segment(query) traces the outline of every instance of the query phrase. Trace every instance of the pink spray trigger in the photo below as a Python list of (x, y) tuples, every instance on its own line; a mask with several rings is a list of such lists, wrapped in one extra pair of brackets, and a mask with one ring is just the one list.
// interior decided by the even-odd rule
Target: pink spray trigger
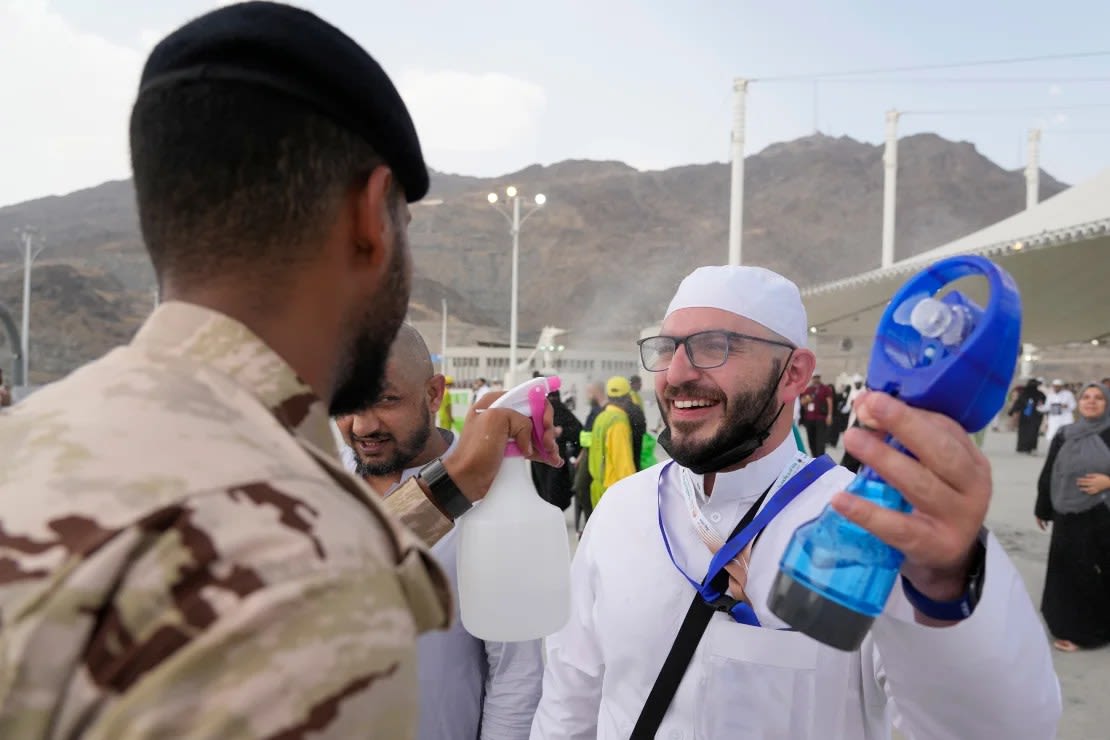
[[(543, 449), (543, 441), (544, 419), (546, 407), (546, 394), (541, 387), (537, 386), (531, 389), (529, 395), (529, 402), (531, 410), (531, 417), (533, 429), (533, 448), (538, 453), (542, 453)], [(557, 382), (552, 390), (557, 390)]]
[[(549, 377), (547, 381), (547, 392), (542, 385), (537, 385), (530, 388), (528, 400), (532, 425), (532, 438), (534, 450), (542, 452), (543, 444), (544, 419), (546, 408), (546, 399), (547, 393), (557, 391), (561, 385), (559, 377)], [(524, 455), (515, 441), (511, 441), (506, 445), (505, 457), (523, 457)]]

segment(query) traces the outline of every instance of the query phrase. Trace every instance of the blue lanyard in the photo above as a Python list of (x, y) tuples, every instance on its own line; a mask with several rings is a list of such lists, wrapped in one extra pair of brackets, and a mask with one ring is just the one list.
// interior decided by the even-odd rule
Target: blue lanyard
[(707, 574), (701, 583), (696, 582), (685, 573), (675, 560), (664, 525), (662, 499), (664, 478), (673, 461), (668, 462), (660, 472), (658, 486), (658, 523), (665, 547), (673, 565), (691, 584), (707, 604), (720, 611), (727, 611), (735, 621), (757, 627), (761, 625), (751, 605), (735, 600), (727, 594), (727, 578), (723, 579), (723, 588), (715, 585), (726, 564), (732, 560), (792, 501), (811, 484), (835, 466), (832, 459), (824, 455), (811, 461), (800, 471), (789, 479), (750, 523), (728, 541), (712, 558)]

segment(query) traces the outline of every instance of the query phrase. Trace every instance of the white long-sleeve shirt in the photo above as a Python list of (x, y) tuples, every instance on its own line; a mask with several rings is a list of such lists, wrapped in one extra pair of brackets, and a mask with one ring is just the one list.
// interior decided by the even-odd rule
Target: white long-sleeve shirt
[(1063, 389), (1057, 392), (1053, 391), (1047, 392), (1045, 403), (1041, 408), (1046, 414), (1046, 438), (1051, 442), (1061, 428), (1074, 422), (1074, 412), (1077, 406), (1076, 400), (1071, 390)]
[[(420, 712), (418, 726), (418, 740), (523, 740), (527, 738), (541, 691), (543, 667), (542, 644), (540, 640), (504, 643), (483, 641), (467, 632), (456, 616), (448, 630), (427, 632), (417, 638), (418, 671)], [(458, 605), (457, 530), (452, 529), (429, 550), (447, 575)], [(344, 444), (349, 454), (342, 457), (348, 468), (354, 470), (355, 456)], [(402, 471), (400, 483), (419, 472), (419, 467)], [(445, 456), (454, 450), (458, 438), (453, 435)]]
[(850, 390), (841, 411), (846, 411), (849, 415), (847, 424), (849, 428), (855, 424), (855, 402), (864, 389), (863, 387), (857, 387), (853, 385)]
[(1062, 389), (1059, 391), (1049, 391), (1046, 395), (1045, 401), (1041, 408), (1049, 417), (1060, 416), (1066, 417), (1069, 424), (1073, 419), (1073, 413), (1077, 407), (1077, 403), (1073, 393), (1067, 389)]
[[(446, 631), (427, 632), (417, 639), (420, 712), (417, 737), (421, 740), (521, 740), (529, 737), (529, 730), (541, 694), (543, 665), (541, 640), (518, 642), (488, 642), (471, 635), (456, 617)], [(436, 558), (449, 578), (458, 605), (457, 546), (457, 530), (453, 529), (430, 549)]]
[[(1044, 632), (1018, 574), (993, 536), (988, 541), (984, 592), (971, 618), (944, 629), (919, 625), (898, 586), (860, 650), (848, 653), (824, 646), (800, 633), (773, 629), (786, 626), (765, 606), (783, 552), (796, 527), (818, 515), (834, 492), (844, 489), (853, 474), (837, 467), (809, 487), (770, 524), (753, 552), (747, 589), (763, 628), (741, 625), (722, 613), (713, 616), (656, 737), (669, 739), (852, 740), (889, 738), (893, 722), (909, 737), (980, 740), (1053, 738), (1062, 703)], [(531, 731), (533, 740), (628, 738), (691, 601), (694, 590), (669, 560), (659, 533), (657, 497), (662, 463), (612, 486), (590, 520), (573, 562), (571, 619), (565, 628), (548, 640), (543, 696)], [(793, 460), (793, 442), (788, 438), (775, 452), (737, 472), (719, 475), (703, 512), (725, 537), (757, 498)], [(662, 514), (677, 562), (697, 580), (704, 574), (712, 557), (694, 529), (678, 488), (676, 465), (664, 476)]]

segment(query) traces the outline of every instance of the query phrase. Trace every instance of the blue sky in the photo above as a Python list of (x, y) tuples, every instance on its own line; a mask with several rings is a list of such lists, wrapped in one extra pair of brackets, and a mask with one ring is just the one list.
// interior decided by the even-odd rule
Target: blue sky
[[(454, 173), (493, 175), (570, 158), (619, 159), (644, 170), (728, 159), (732, 77), (764, 77), (1110, 50), (1110, 2), (1080, 2), (872, 2), (634, 2), (628, 0), (493, 2), (307, 0), (304, 4), (355, 37), (390, 71), (411, 108), (431, 166)], [(127, 175), (126, 119), (143, 59), (155, 41), (185, 20), (216, 5), (202, 0), (115, 0), (0, 0), (0, 204), (71, 190)], [(753, 82), (748, 104), (748, 153), (814, 131), (879, 142), (887, 108), (910, 111), (901, 121), (902, 135), (925, 131), (972, 142), (1007, 169), (1022, 166), (1028, 128), (1044, 128), (1042, 167), (1067, 182), (1079, 181), (1110, 165), (1110, 54), (1091, 58), (874, 76), (889, 81)], [(985, 78), (1023, 79), (1021, 83), (968, 82)], [(919, 116), (912, 111), (976, 111)], [(911, 75), (929, 82), (906, 83)]]

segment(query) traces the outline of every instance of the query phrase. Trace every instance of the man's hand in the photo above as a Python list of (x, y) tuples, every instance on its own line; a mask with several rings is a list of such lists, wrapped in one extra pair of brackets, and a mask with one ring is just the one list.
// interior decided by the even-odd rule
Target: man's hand
[(1110, 476), (1104, 474), (1092, 473), (1077, 478), (1077, 486), (1082, 492), (1088, 495), (1096, 495), (1110, 489)]
[[(992, 488), (990, 464), (959, 424), (939, 414), (915, 409), (881, 392), (866, 392), (855, 402), (858, 420), (873, 431), (849, 429), (844, 440), (847, 451), (874, 470), (901, 493), (914, 509), (908, 514), (887, 509), (843, 491), (832, 499), (834, 509), (906, 555), (902, 572), (918, 590), (933, 600), (944, 601), (959, 598), (965, 591), (972, 552), (988, 509)], [(915, 460), (885, 444), (880, 433), (890, 433), (919, 459)]]
[(547, 402), (543, 421), (544, 429), (542, 449), (534, 449), (531, 419), (509, 409), (489, 409), (488, 407), (503, 394), (490, 392), (484, 395), (469, 411), (455, 451), (442, 462), (448, 474), (465, 496), (473, 502), (485, 496), (501, 465), (507, 443), (513, 440), (528, 459), (543, 462), (556, 467), (563, 465), (555, 439), (559, 430), (553, 426), (553, 407)]

